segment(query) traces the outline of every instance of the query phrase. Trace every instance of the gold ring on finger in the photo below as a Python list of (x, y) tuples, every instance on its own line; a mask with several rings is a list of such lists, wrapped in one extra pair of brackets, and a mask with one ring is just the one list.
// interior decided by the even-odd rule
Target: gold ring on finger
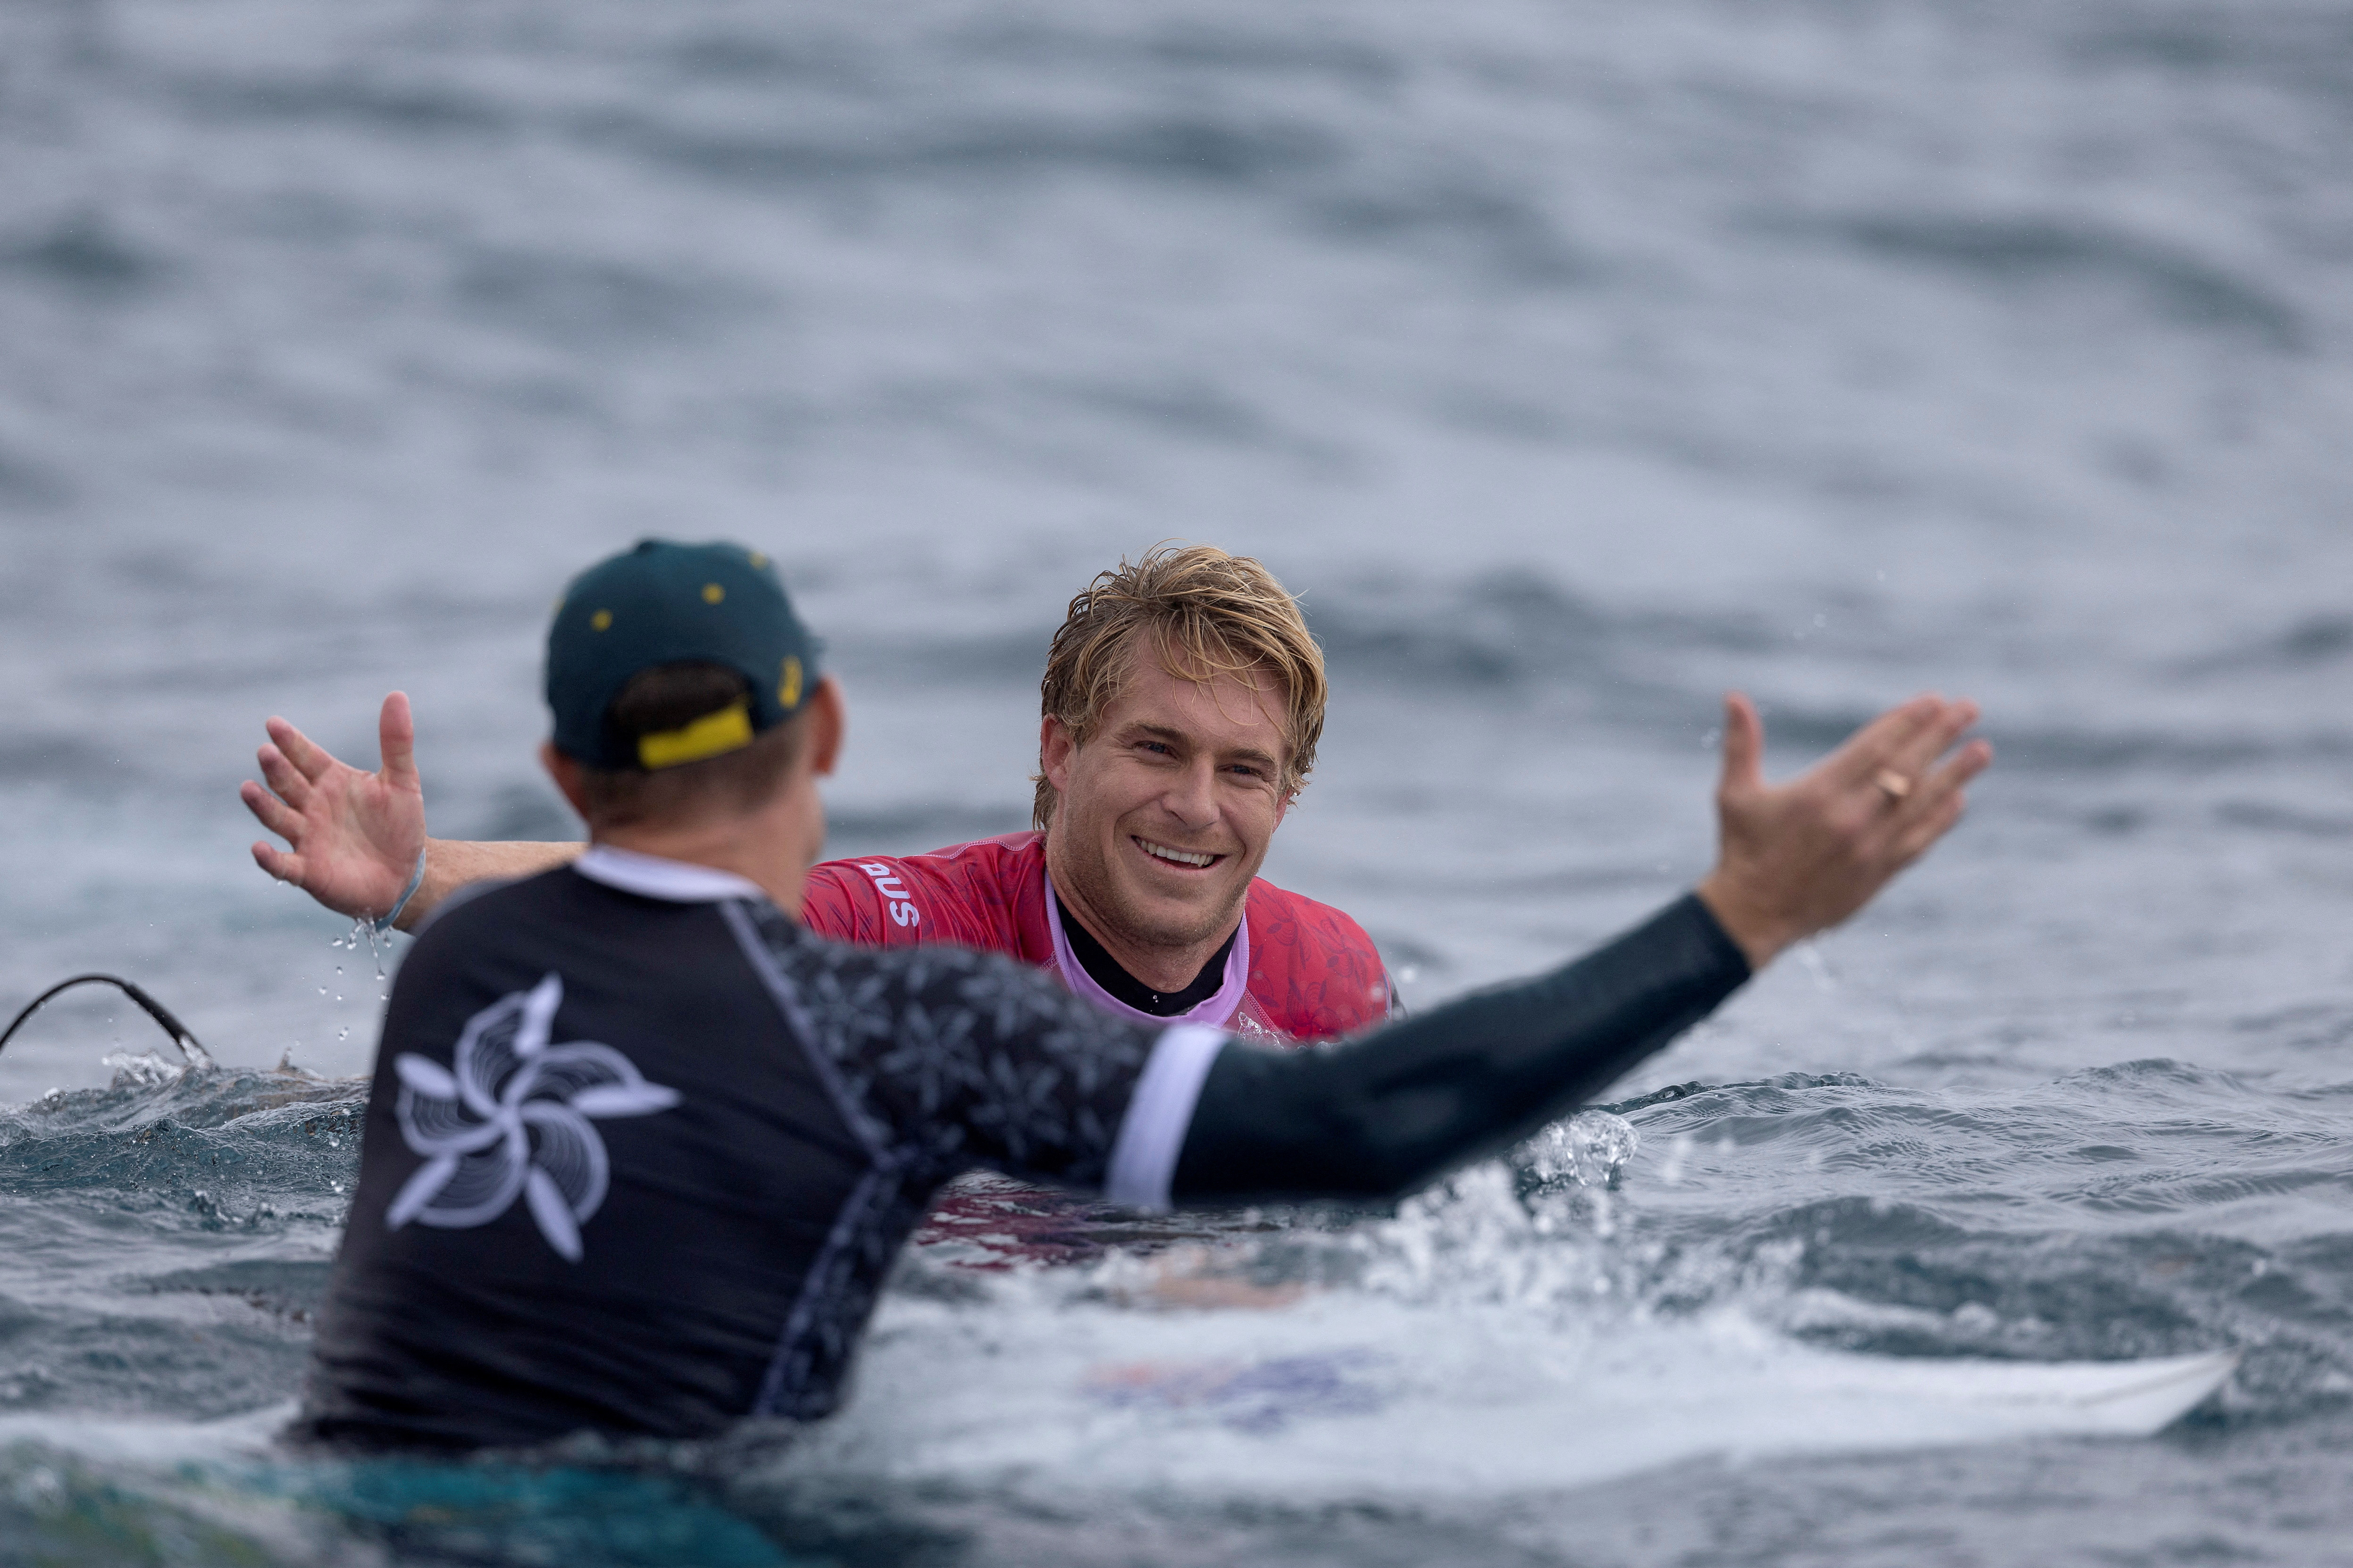
[(1873, 783), (1891, 803), (1902, 802), (1914, 789), (1914, 781), (1893, 769), (1883, 767), (1877, 772)]

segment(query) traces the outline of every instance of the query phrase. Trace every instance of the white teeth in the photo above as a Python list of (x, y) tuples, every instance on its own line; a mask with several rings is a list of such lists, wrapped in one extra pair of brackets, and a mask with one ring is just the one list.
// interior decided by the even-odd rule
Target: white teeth
[(1219, 858), (1215, 855), (1205, 853), (1189, 853), (1170, 848), (1137, 837), (1136, 842), (1149, 854), (1161, 858), (1198, 868), (1206, 868)]

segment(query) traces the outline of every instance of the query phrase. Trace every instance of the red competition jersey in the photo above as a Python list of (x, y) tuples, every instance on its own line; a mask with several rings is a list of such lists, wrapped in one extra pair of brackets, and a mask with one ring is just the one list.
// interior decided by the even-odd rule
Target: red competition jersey
[[(1001, 952), (1049, 970), (1057, 970), (1056, 925), (1050, 911), (1043, 836), (1020, 831), (909, 857), (879, 857), (820, 863), (808, 875), (801, 919), (811, 932), (838, 942), (881, 946), (944, 942)], [(1374, 943), (1356, 921), (1337, 910), (1254, 879), (1246, 900), (1247, 992), (1220, 1026), (1296, 1044), (1322, 1040), (1357, 1031), (1386, 1018), (1393, 1007), (1393, 990)]]

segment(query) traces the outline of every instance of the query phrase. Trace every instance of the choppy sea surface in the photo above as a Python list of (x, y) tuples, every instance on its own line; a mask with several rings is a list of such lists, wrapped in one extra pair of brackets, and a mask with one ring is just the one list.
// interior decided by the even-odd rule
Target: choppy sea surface
[[(228, 1065), (183, 1077), (143, 1016), (95, 992), (60, 999), (0, 1054), (0, 1563), (1947, 1564), (2341, 1563), (2353, 1538), (2353, 17), (2304, 0), (1751, 0), (805, 5), (494, 0), (16, 0), (0, 21), (0, 1005), (88, 968), (146, 984)], [(537, 638), (566, 574), (644, 533), (742, 539), (775, 552), (852, 699), (851, 753), (829, 796), (840, 848), (913, 850), (1024, 824), (1044, 639), (1091, 573), (1169, 536), (1255, 552), (1303, 594), (1335, 683), (1323, 763), (1267, 873), (1360, 917), (1418, 1005), (1567, 956), (1672, 895), (1705, 869), (1718, 694), (1756, 694), (1784, 771), (1916, 689), (1977, 695), (2000, 756), (1957, 836), (1853, 925), (1795, 954), (1613, 1093), (1640, 1140), (1613, 1188), (1579, 1185), (1535, 1150), (1383, 1215), (1060, 1219), (982, 1193), (915, 1252), (885, 1304), (853, 1408), (798, 1447), (536, 1467), (327, 1466), (273, 1453), (342, 1218), (381, 986), (377, 954), (251, 868), (236, 789), (270, 711), (366, 760), (383, 691), (412, 692), (436, 833), (566, 837), (535, 767)], [(2222, 1393), (2159, 1437), (1937, 1442), (1812, 1386), (1819, 1357), (2099, 1361), (2218, 1349), (2243, 1357)]]

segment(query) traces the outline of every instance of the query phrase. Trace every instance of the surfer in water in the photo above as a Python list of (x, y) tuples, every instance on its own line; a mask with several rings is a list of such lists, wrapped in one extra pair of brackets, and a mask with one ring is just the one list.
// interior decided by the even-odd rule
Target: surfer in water
[[(1721, 857), (1701, 886), (1601, 949), (1546, 975), (1465, 998), (1320, 1051), (1282, 1051), (1198, 1022), (1133, 1017), (1096, 1005), (1008, 955), (938, 943), (849, 946), (799, 922), (825, 831), (818, 784), (839, 754), (844, 704), (770, 567), (742, 549), (646, 542), (574, 580), (548, 635), (549, 773), (590, 828), (591, 847), (570, 864), (447, 901), (406, 958), (388, 1005), (368, 1100), (359, 1183), (320, 1322), (299, 1435), (332, 1444), (449, 1449), (536, 1444), (576, 1433), (700, 1438), (750, 1418), (813, 1419), (832, 1411), (888, 1266), (942, 1184), (979, 1166), (1148, 1208), (1299, 1198), (1385, 1200), (1534, 1132), (1701, 1019), (1784, 945), (1845, 920), (1948, 828), (1988, 752), (1975, 744), (1949, 758), (1945, 704), (1899, 708), (1792, 784), (1763, 784), (1754, 722), (1727, 733)], [(1236, 722), (1279, 723), (1247, 668), (1173, 663), (1199, 702)]]
[[(1324, 717), (1326, 681), (1322, 656), (1289, 593), (1255, 560), (1198, 545), (1156, 549), (1099, 576), (1072, 601), (1046, 660), (1032, 829), (915, 855), (827, 861), (808, 876), (800, 921), (814, 934), (866, 945), (952, 942), (1007, 953), (1052, 972), (1074, 991), (1127, 1017), (1198, 1022), (1295, 1044), (1340, 1037), (1388, 1016), (1396, 994), (1375, 945), (1349, 915), (1256, 878), (1273, 835), (1313, 770)], [(350, 768), (280, 718), (258, 757), (269, 787), (246, 783), (243, 800), (290, 847), (253, 845), (260, 867), (341, 913), (411, 929), (467, 882), (535, 874), (579, 855), (580, 845), (428, 839), (407, 699), (395, 692), (380, 714), (381, 772)], [(1918, 773), (1909, 755), (1935, 758), (1975, 719), (1973, 706), (1919, 698), (1858, 735), (1859, 753), (1902, 763), (1889, 776)], [(1726, 705), (1727, 758), (1749, 758), (1727, 828), (1787, 834), (1802, 823), (1774, 816), (1753, 763), (1763, 743), (1754, 710), (1738, 698)], [(1984, 760), (1966, 752), (1956, 773), (1913, 805), (1921, 822), (1957, 805), (1957, 787)], [(1250, 701), (1218, 702), (1192, 673), (1221, 670), (1253, 691)]]

